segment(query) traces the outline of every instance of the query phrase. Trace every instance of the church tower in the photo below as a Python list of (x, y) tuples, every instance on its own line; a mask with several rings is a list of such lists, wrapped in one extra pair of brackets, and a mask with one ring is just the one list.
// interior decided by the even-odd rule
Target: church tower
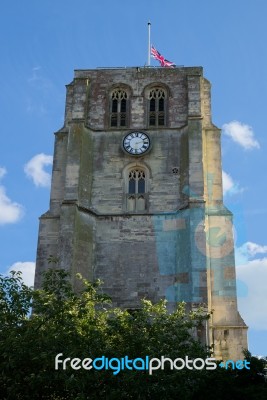
[(212, 124), (210, 104), (210, 84), (203, 76), (202, 67), (151, 68), (112, 68), (75, 71), (74, 81), (67, 86), (65, 121), (62, 129), (55, 133), (55, 143), (50, 208), (40, 219), (35, 286), (40, 288), (42, 272), (49, 268), (48, 259), (51, 254), (59, 259), (59, 267), (70, 271), (72, 278), (78, 272), (90, 280), (100, 279), (104, 282), (103, 291), (110, 295), (115, 305), (130, 309), (137, 309), (140, 305), (140, 299), (146, 297), (154, 302), (166, 297), (171, 311), (178, 301), (185, 301), (191, 309), (204, 304), (208, 311), (214, 310), (206, 330), (206, 343), (214, 345), (215, 357), (225, 360), (242, 358), (242, 349), (247, 347), (247, 327), (238, 312), (237, 305), (232, 213), (223, 205), (220, 130)]

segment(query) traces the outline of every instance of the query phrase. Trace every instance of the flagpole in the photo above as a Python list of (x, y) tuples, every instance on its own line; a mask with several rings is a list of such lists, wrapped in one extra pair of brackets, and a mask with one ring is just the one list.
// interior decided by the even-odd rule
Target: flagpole
[(151, 24), (149, 20), (148, 25), (148, 56), (147, 65), (150, 66), (150, 61), (151, 45), (150, 41), (151, 39)]

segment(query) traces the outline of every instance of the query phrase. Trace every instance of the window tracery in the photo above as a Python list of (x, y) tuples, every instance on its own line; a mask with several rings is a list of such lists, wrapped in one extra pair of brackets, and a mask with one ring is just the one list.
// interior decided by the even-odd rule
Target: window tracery
[(126, 197), (127, 207), (127, 211), (138, 212), (146, 210), (147, 196), (147, 186), (146, 181), (147, 177), (144, 169), (137, 167), (128, 170), (127, 181), (127, 192)]
[(158, 127), (167, 125), (166, 124), (166, 93), (164, 89), (162, 88), (153, 88), (149, 91), (148, 96), (148, 112), (149, 116), (148, 120), (149, 126), (154, 127), (152, 126)]
[(126, 127), (127, 125), (127, 119), (128, 105), (129, 97), (126, 91), (122, 89), (116, 89), (112, 91), (110, 100), (111, 104), (110, 117), (110, 126), (113, 127)]

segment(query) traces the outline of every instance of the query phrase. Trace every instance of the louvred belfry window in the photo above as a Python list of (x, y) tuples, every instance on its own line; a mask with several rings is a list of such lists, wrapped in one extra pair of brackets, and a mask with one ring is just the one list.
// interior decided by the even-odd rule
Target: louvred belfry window
[(148, 98), (148, 112), (149, 120), (148, 122), (150, 127), (162, 127), (166, 125), (166, 93), (164, 89), (160, 88), (154, 88), (149, 91)]
[(110, 102), (111, 100), (110, 121), (110, 126), (113, 127), (126, 127), (128, 123), (127, 119), (128, 107), (128, 101), (129, 101), (127, 92), (125, 90), (121, 89), (117, 89), (113, 91), (112, 90)]

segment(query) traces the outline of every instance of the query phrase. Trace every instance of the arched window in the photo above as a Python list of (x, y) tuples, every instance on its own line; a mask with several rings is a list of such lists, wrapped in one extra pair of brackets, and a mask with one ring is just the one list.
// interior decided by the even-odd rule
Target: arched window
[(148, 95), (148, 125), (151, 127), (158, 127), (165, 126), (166, 124), (166, 91), (162, 88), (157, 88), (157, 87), (149, 90)]
[(128, 123), (127, 119), (128, 109), (128, 105), (129, 97), (126, 91), (122, 89), (116, 89), (111, 92), (110, 101), (110, 126), (113, 127), (126, 127)]
[(136, 212), (145, 211), (147, 208), (147, 178), (145, 169), (139, 167), (135, 167), (127, 170), (126, 195), (126, 205), (127, 211), (132, 212)]

